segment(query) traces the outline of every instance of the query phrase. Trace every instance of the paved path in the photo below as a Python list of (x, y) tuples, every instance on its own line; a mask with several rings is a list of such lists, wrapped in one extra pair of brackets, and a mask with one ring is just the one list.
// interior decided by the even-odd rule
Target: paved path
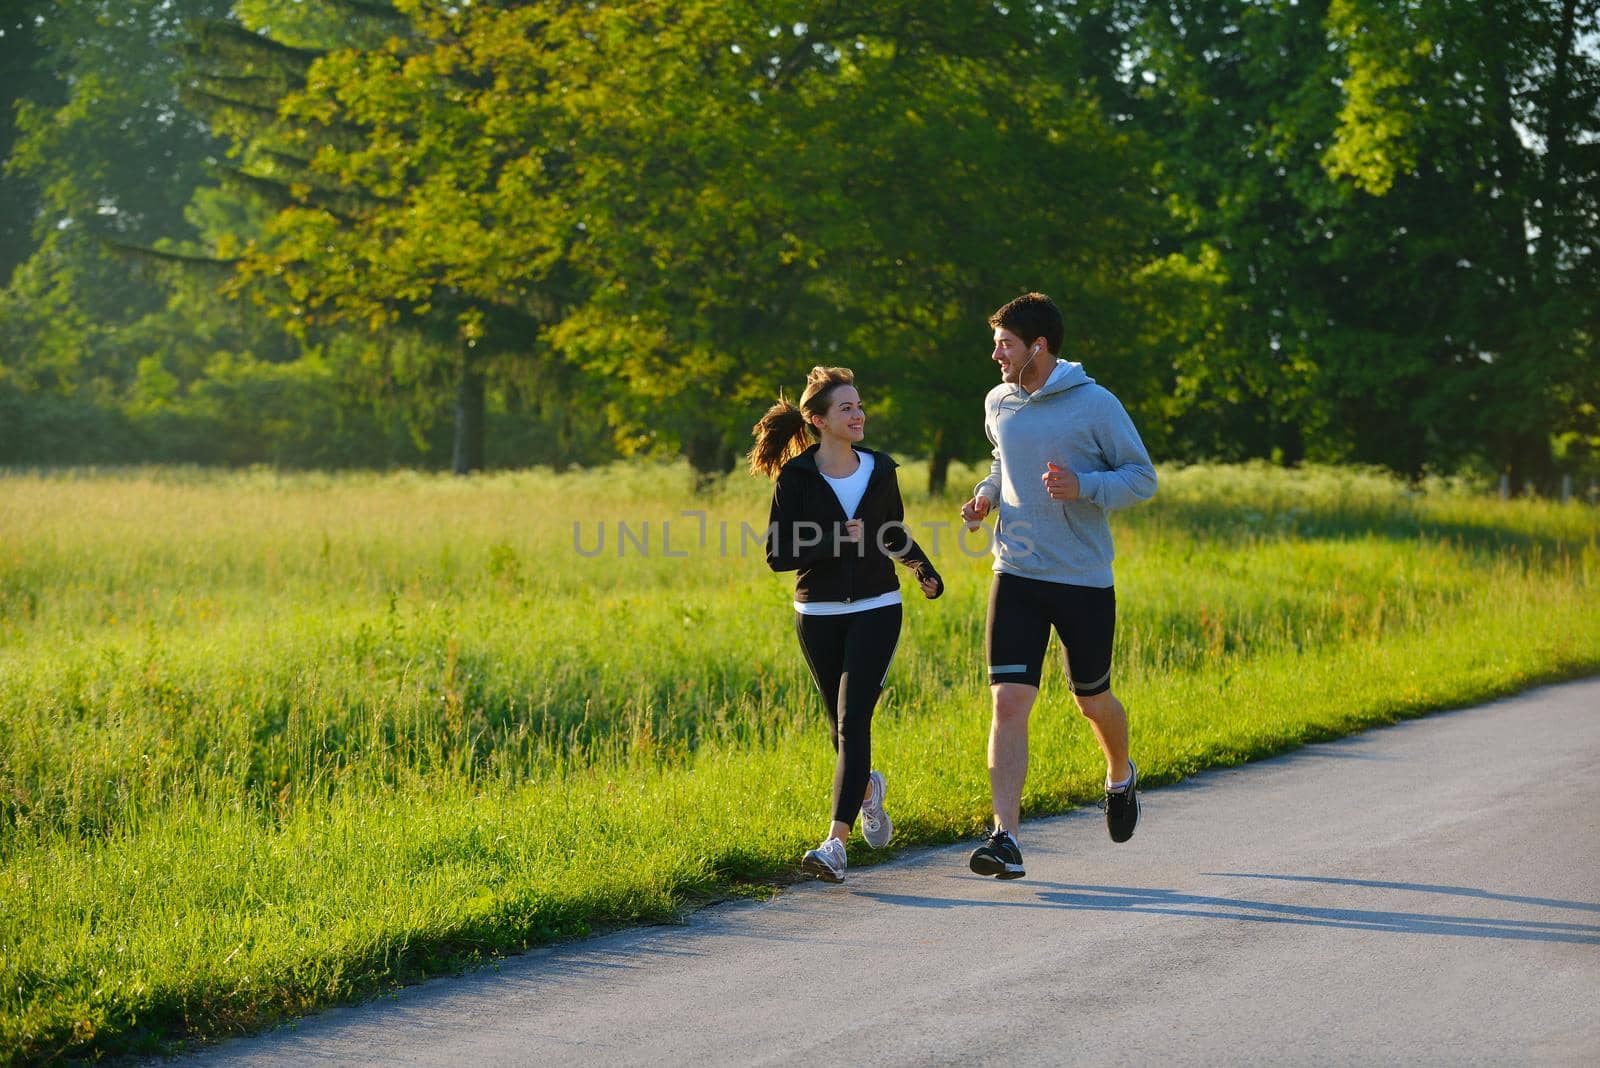
[(1545, 688), (1469, 711), (1441, 714), (1147, 793), (1136, 839), (1113, 847), (1093, 809), (1026, 825), (1027, 879), (1004, 883), (967, 874), (964, 847), (917, 851), (890, 864), (853, 872), (843, 887), (803, 884), (768, 902), (703, 909), (686, 926), (639, 929), (528, 954), (463, 978), (432, 981), (373, 1004), (332, 1011), (266, 1035), (223, 1045), (196, 1061), (217, 1064), (659, 1064), (1149, 1064), (1600, 1064), (1600, 679)]

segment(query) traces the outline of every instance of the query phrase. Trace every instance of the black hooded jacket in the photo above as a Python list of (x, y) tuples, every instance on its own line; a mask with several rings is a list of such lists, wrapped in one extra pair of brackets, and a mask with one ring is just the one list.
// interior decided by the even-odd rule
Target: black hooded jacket
[(932, 578), (943, 593), (942, 580), (904, 522), (904, 512), (893, 460), (887, 453), (857, 449), (874, 457), (874, 467), (855, 516), (863, 521), (863, 538), (853, 543), (840, 540), (847, 519), (836, 494), (816, 465), (816, 444), (781, 468), (773, 490), (766, 541), (767, 562), (774, 571), (798, 571), (795, 595), (796, 602), (853, 602), (898, 590), (894, 559), (907, 565), (920, 582)]

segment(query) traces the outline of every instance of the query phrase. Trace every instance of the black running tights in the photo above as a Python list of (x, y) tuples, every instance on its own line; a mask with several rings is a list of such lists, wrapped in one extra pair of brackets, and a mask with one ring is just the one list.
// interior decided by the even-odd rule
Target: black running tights
[(902, 619), (902, 606), (898, 604), (842, 615), (797, 615), (796, 633), (829, 717), (831, 739), (837, 755), (833, 787), (834, 820), (851, 827), (857, 818), (871, 771), (871, 719), (897, 645)]

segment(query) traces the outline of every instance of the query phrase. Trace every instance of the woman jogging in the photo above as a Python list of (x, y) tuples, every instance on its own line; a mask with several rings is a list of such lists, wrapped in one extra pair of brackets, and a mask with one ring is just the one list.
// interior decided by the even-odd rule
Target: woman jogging
[(832, 792), (832, 823), (826, 839), (803, 857), (802, 869), (828, 882), (842, 882), (846, 868), (846, 842), (859, 813), (866, 842), (877, 849), (889, 844), (893, 825), (884, 808), (885, 778), (871, 766), (871, 719), (897, 645), (902, 619), (901, 598), (893, 561), (909, 566), (929, 600), (943, 593), (943, 581), (906, 526), (893, 460), (886, 454), (855, 446), (864, 436), (865, 412), (850, 369), (813, 367), (798, 407), (780, 399), (752, 428), (756, 441), (749, 455), (751, 472), (775, 479), (767, 535), (767, 561), (774, 571), (798, 571), (794, 602), (800, 647), (822, 696), (837, 757)]

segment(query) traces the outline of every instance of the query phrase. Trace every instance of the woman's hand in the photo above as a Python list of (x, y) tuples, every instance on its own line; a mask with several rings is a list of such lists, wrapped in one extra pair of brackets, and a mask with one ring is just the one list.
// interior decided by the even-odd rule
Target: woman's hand
[(919, 579), (919, 585), (927, 599), (935, 599), (943, 593), (942, 581), (935, 576)]
[(840, 536), (840, 542), (854, 544), (860, 542), (864, 535), (864, 522), (861, 518), (847, 520), (844, 526), (844, 531)]

